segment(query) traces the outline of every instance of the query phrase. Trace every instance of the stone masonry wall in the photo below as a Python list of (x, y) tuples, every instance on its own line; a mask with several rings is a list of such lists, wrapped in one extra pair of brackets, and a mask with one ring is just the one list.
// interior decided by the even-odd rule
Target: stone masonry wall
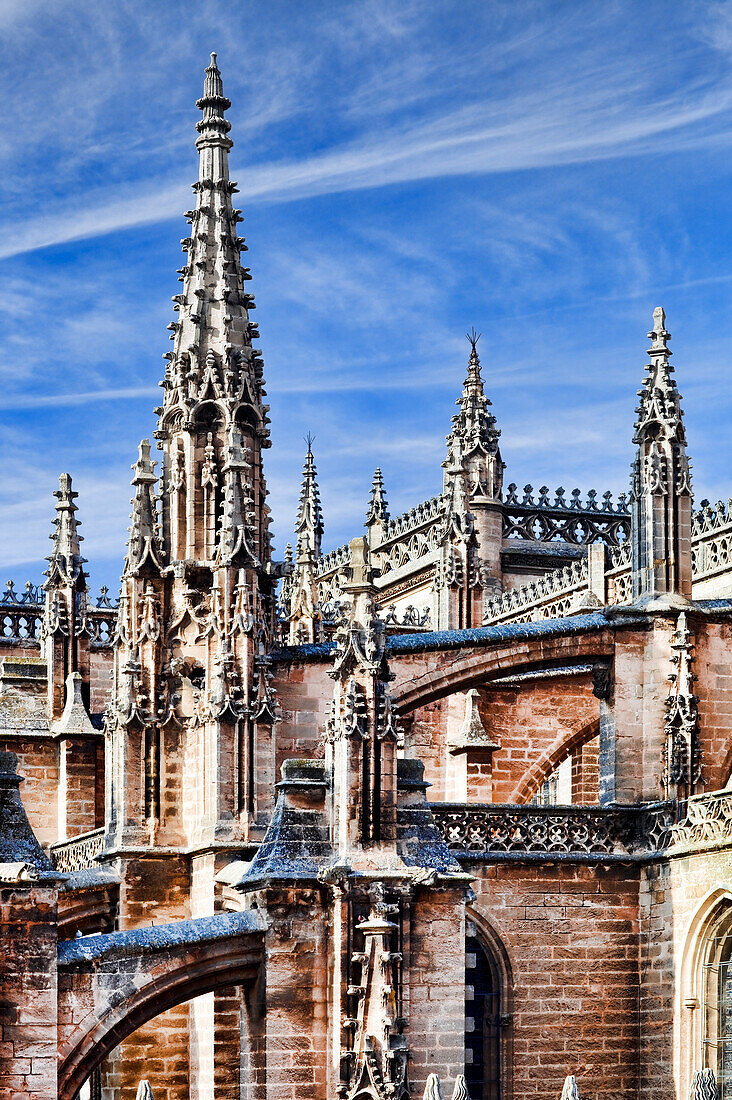
[[(481, 688), (479, 708), (486, 734), (501, 746), (488, 756), (468, 763), (467, 801), (527, 802), (553, 768), (574, 749), (575, 741), (595, 740), (601, 702), (592, 694), (592, 678), (588, 675), (526, 682), (514, 688), (498, 690)], [(465, 696), (456, 694), (414, 710), (406, 729), (406, 740), (410, 751), (425, 763), (425, 779), (432, 784), (428, 794), (429, 800), (453, 799), (450, 770), (461, 766), (449, 754), (446, 747), (447, 727), (463, 720)], [(586, 778), (578, 779), (578, 789), (583, 801), (597, 801), (597, 754), (593, 763), (588, 754)], [(582, 768), (580, 752), (577, 767)]]
[(57, 1100), (57, 981), (56, 958), (57, 934), (55, 889), (38, 885), (0, 886), (0, 939), (3, 960), (0, 969), (0, 1099), (5, 1100)]
[(19, 791), (31, 826), (40, 843), (46, 845), (54, 842), (59, 838), (58, 801), (59, 768), (58, 747), (54, 740), (44, 738), (0, 737), (0, 751), (12, 751), (18, 755), (18, 774), (25, 778)]
[(697, 944), (705, 942), (704, 929), (714, 923), (717, 897), (722, 905), (732, 894), (732, 851), (726, 850), (676, 858), (648, 868), (642, 877), (640, 897), (640, 951), (641, 1093), (645, 1100), (663, 1100), (670, 1095), (686, 1095), (693, 1072), (704, 1067), (703, 1030), (704, 996), (699, 979), (702, 972), (691, 963)]
[(508, 980), (514, 990), (512, 1016), (504, 1032), (513, 1049), (513, 1095), (519, 1100), (557, 1100), (566, 1074), (575, 1074), (583, 1100), (636, 1100), (638, 1043), (638, 872), (631, 868), (560, 864), (552, 866), (523, 863), (502, 863), (476, 869), (474, 914), (479, 928), (483, 918), (504, 946), (512, 973)]

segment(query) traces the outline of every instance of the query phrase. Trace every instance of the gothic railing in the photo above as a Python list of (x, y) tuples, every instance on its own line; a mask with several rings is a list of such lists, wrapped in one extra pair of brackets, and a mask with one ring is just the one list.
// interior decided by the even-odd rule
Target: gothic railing
[(443, 496), (430, 498), (430, 499), (387, 521), (384, 530), (381, 545), (382, 546), (399, 539), (442, 518), (445, 506), (445, 500)]
[(732, 499), (725, 504), (720, 501), (713, 507), (708, 500), (702, 500), (701, 509), (692, 516), (692, 568), (695, 581), (705, 580), (730, 570), (732, 566)]
[(88, 869), (98, 866), (96, 858), (102, 851), (105, 829), (101, 828), (80, 835), (69, 840), (61, 841), (50, 846), (50, 857), (55, 869), (61, 872), (70, 873)]
[(574, 608), (577, 595), (588, 589), (589, 581), (589, 566), (586, 558), (547, 574), (533, 582), (515, 589), (508, 590), (499, 596), (484, 602), (484, 625), (506, 622), (529, 622), (566, 615)]
[(510, 484), (504, 502), (503, 525), (503, 538), (545, 542), (558, 541), (582, 545), (599, 542), (612, 546), (619, 546), (630, 537), (630, 518), (626, 495), (621, 493), (615, 506), (610, 492), (606, 492), (599, 501), (595, 490), (590, 490), (584, 503), (579, 489), (573, 489), (567, 501), (563, 487), (556, 490), (552, 502), (548, 487), (542, 485), (535, 500), (533, 486), (526, 484), (521, 498), (516, 484)]
[(382, 616), (385, 626), (390, 627), (399, 627), (404, 629), (431, 630), (431, 613), (430, 608), (425, 606), (421, 610), (412, 605), (407, 605), (402, 611), (401, 619), (397, 614), (395, 606), (391, 605)]
[[(0, 643), (40, 642), (44, 610), (45, 593), (43, 587), (27, 582), (21, 595), (10, 580), (0, 598)], [(92, 644), (101, 648), (110, 647), (114, 634), (116, 619), (117, 604), (109, 599), (107, 587), (102, 587), (93, 607), (88, 605), (86, 612), (86, 624)]]
[(609, 563), (605, 575), (606, 597), (605, 603), (614, 605), (630, 603), (632, 599), (632, 590), (631, 547), (629, 543), (611, 550)]
[(672, 851), (706, 849), (732, 846), (732, 790), (726, 789), (719, 791), (690, 797), (687, 804), (686, 817), (672, 828)]
[(432, 803), (431, 808), (439, 830), (451, 850), (466, 857), (488, 857), (496, 855), (518, 858), (543, 858), (548, 857), (629, 859), (664, 850), (669, 844), (672, 819), (672, 803), (659, 803), (641, 807), (547, 806), (528, 805)]

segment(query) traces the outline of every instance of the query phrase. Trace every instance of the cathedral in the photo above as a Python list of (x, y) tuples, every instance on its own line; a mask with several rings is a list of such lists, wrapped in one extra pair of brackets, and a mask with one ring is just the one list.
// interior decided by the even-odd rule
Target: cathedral
[(264, 454), (270, 445), (265, 374), (228, 159), (232, 142), (221, 75), (213, 54), (197, 106), (197, 170), (153, 441), (142, 440), (134, 467), (132, 512), (118, 601), (90, 592), (78, 518), (85, 510), (65, 472), (59, 478), (45, 584), (7, 584), (0, 604), (0, 1100), (682, 1100), (732, 1100), (732, 503), (695, 501), (665, 312), (653, 309), (635, 423), (628, 426), (629, 492), (621, 495), (510, 483), (474, 330), (455, 369), (457, 404), (448, 428), (441, 494), (392, 516), (383, 475), (377, 468), (362, 527), (346, 545), (326, 550), (315, 455), (308, 441), (292, 546), (273, 558)]

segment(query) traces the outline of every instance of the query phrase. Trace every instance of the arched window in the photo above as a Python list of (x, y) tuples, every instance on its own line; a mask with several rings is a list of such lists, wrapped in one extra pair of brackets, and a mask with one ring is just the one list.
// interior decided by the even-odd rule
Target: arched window
[(707, 942), (705, 957), (703, 963), (703, 1025), (704, 1067), (712, 1069), (717, 1077), (720, 1100), (732, 1100), (732, 906), (726, 906), (720, 918), (713, 926)]
[(469, 921), (467, 925), (465, 982), (466, 986), (465, 1017), (465, 1076), (471, 1100), (500, 1100), (501, 1065), (500, 1060), (501, 997), (499, 968), (494, 958), (476, 934), (475, 925)]

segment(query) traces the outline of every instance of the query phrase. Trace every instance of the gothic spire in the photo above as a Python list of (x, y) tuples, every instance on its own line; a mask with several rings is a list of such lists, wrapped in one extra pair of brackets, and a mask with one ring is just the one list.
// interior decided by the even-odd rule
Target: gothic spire
[(495, 418), (489, 410), (491, 403), (485, 394), (477, 345), (481, 335), (472, 328), (466, 337), (471, 347), (466, 376), (463, 386), (463, 391), (456, 404), (460, 406), (460, 411), (453, 419), (453, 435), (459, 435), (463, 445), (463, 452), (466, 456), (473, 450), (480, 448), (487, 453), (497, 453), (499, 432)]
[(678, 388), (672, 377), (674, 369), (669, 360), (672, 354), (668, 346), (671, 335), (665, 328), (665, 313), (662, 307), (657, 307), (653, 314), (653, 328), (648, 334), (651, 344), (648, 354), (650, 361), (647, 365), (642, 389), (638, 391), (639, 402), (633, 443), (640, 444), (651, 435), (658, 436), (659, 428), (665, 439), (676, 439), (682, 446), (686, 443)]
[(640, 399), (635, 424), (634, 442), (637, 448), (632, 470), (631, 515), (633, 594), (635, 600), (672, 596), (687, 599), (691, 597), (691, 482), (680, 398), (669, 360), (672, 353), (668, 347), (670, 333), (666, 330), (664, 309), (657, 307), (653, 314), (653, 328), (648, 334), (651, 344), (644, 382), (638, 393)]
[(307, 451), (303, 471), (303, 476), (295, 530), (297, 538), (296, 550), (298, 558), (308, 555), (318, 559), (321, 555), (321, 544), (324, 527), (316, 471), (312, 449), (313, 437), (308, 435), (306, 439)]
[(456, 403), (460, 410), (452, 418), (452, 430), (447, 438), (448, 452), (445, 463), (445, 493), (454, 499), (456, 488), (467, 492), (468, 496), (496, 500), (501, 492), (503, 466), (498, 443), (500, 434), (494, 415), (490, 412), (491, 403), (485, 394), (477, 345), (481, 335), (473, 329), (466, 335), (471, 348), (463, 390)]
[(53, 543), (52, 553), (47, 559), (49, 563), (46, 588), (59, 584), (75, 586), (81, 578), (81, 588), (85, 583), (83, 565), (86, 560), (81, 556), (80, 545), (84, 538), (77, 532), (81, 522), (76, 519), (77, 508), (74, 502), (79, 495), (72, 490), (72, 479), (68, 473), (62, 473), (59, 478), (59, 489), (53, 492), (57, 500), (53, 534), (49, 536)]
[(374, 473), (371, 491), (371, 497), (367, 513), (366, 524), (368, 526), (379, 522), (384, 523), (388, 521), (389, 517), (388, 505), (381, 468), (377, 468)]
[(184, 289), (172, 299), (179, 318), (169, 325), (174, 350), (165, 354), (168, 364), (162, 384), (166, 392), (157, 437), (165, 439), (176, 424), (179, 409), (185, 421), (196, 420), (196, 409), (204, 402), (217, 403), (230, 423), (241, 404), (249, 407), (248, 419), (264, 446), (269, 446), (262, 363), (259, 350), (251, 344), (259, 335), (256, 325), (249, 320), (249, 312), (255, 307), (253, 296), (244, 289), (252, 275), (241, 263), (241, 253), (246, 250), (245, 240), (235, 232), (242, 213), (232, 205), (232, 195), (239, 189), (229, 178), (230, 123), (223, 114), (231, 104), (225, 95), (214, 53), (205, 72), (204, 95), (196, 102), (204, 117), (198, 122), (199, 179), (193, 185), (197, 205), (185, 215), (191, 226), (190, 236), (181, 241), (188, 262), (178, 271)]
[(144, 439), (140, 442), (138, 460), (132, 468), (134, 472), (132, 482), (135, 492), (132, 502), (131, 524), (129, 530), (128, 550), (125, 562), (125, 572), (137, 576), (145, 566), (159, 570), (163, 563), (163, 554), (158, 531), (158, 516), (155, 495), (155, 488), (157, 481), (154, 471), (154, 463), (150, 460), (150, 440)]

